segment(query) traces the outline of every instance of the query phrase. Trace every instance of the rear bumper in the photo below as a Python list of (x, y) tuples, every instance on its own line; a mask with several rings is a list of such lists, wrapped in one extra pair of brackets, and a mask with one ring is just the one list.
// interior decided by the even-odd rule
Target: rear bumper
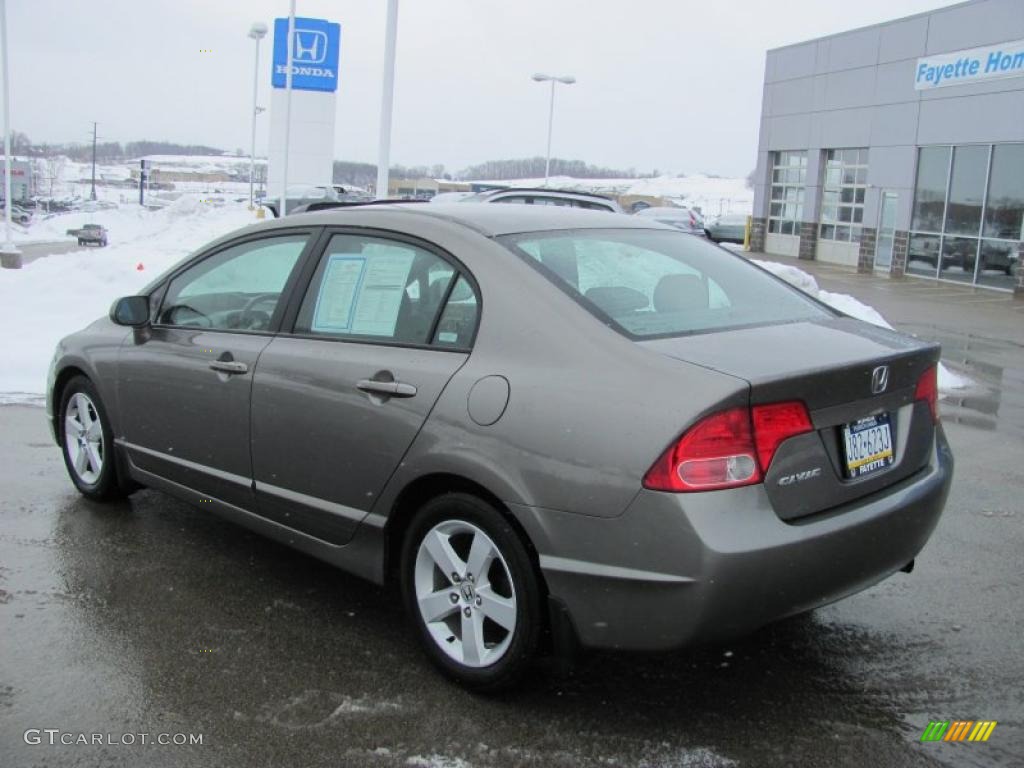
[(538, 551), (541, 568), (552, 597), (565, 605), (583, 646), (643, 650), (665, 650), (692, 643), (744, 633), (784, 617), (816, 608), (866, 589), (907, 565), (923, 548), (941, 516), (952, 478), (954, 460), (940, 428), (930, 466), (917, 474), (866, 499), (787, 524), (776, 516), (761, 485), (704, 494), (671, 494), (642, 490), (620, 518), (607, 519), (521, 506), (513, 508)]

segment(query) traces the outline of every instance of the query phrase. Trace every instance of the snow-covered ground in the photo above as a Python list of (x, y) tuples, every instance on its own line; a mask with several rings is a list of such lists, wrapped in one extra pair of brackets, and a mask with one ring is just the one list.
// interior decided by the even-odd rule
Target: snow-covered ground
[(45, 389), (46, 372), (57, 341), (105, 314), (115, 298), (135, 293), (159, 273), (211, 240), (256, 220), (245, 204), (215, 206), (204, 202), (198, 195), (185, 195), (165, 209), (151, 212), (133, 204), (116, 209), (59, 216), (42, 223), (61, 231), (88, 221), (108, 227), (110, 244), (107, 248), (89, 248), (41, 258), (26, 265), (22, 270), (0, 270), (0, 402), (36, 401)]
[[(753, 209), (753, 190), (748, 188), (744, 178), (731, 178), (700, 175), (679, 177), (668, 176), (640, 179), (580, 179), (563, 176), (556, 176), (549, 179), (547, 186), (559, 189), (593, 192), (610, 195), (645, 195), (661, 197), (687, 205), (699, 207), (707, 217), (728, 213), (747, 214)], [(514, 187), (544, 187), (544, 178), (479, 182)]]
[[(806, 272), (790, 265), (760, 260), (751, 259), (751, 261), (819, 300), (846, 314), (877, 326), (894, 329), (876, 309), (847, 294), (835, 293), (823, 290), (818, 285), (814, 277)], [(972, 380), (952, 370), (940, 362), (938, 380), (940, 392), (946, 393), (955, 390), (968, 388), (974, 384)]]

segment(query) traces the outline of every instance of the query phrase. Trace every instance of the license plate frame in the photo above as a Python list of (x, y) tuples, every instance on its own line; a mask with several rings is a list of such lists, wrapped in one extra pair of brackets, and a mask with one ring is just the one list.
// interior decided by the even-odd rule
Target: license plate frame
[(843, 455), (845, 474), (848, 479), (860, 479), (883, 471), (894, 464), (895, 460), (893, 435), (894, 431), (890, 413), (882, 412), (843, 425), (842, 432)]

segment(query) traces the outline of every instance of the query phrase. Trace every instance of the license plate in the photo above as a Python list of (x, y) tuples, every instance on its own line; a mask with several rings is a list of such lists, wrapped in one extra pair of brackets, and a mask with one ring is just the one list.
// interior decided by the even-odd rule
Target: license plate
[(894, 463), (894, 457), (890, 417), (888, 412), (858, 420), (843, 427), (847, 476), (851, 478), (857, 478), (883, 469)]

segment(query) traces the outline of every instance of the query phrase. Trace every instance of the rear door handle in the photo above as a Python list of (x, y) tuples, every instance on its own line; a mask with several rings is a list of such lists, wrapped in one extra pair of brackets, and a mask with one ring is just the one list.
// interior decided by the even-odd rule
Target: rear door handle
[(417, 393), (417, 388), (410, 384), (394, 381), (381, 381), (368, 379), (364, 379), (357, 382), (357, 389), (364, 392), (387, 397), (406, 398), (415, 396)]
[(216, 371), (228, 374), (243, 374), (248, 372), (248, 367), (246, 363), (237, 361), (216, 360), (209, 363), (209, 367)]

